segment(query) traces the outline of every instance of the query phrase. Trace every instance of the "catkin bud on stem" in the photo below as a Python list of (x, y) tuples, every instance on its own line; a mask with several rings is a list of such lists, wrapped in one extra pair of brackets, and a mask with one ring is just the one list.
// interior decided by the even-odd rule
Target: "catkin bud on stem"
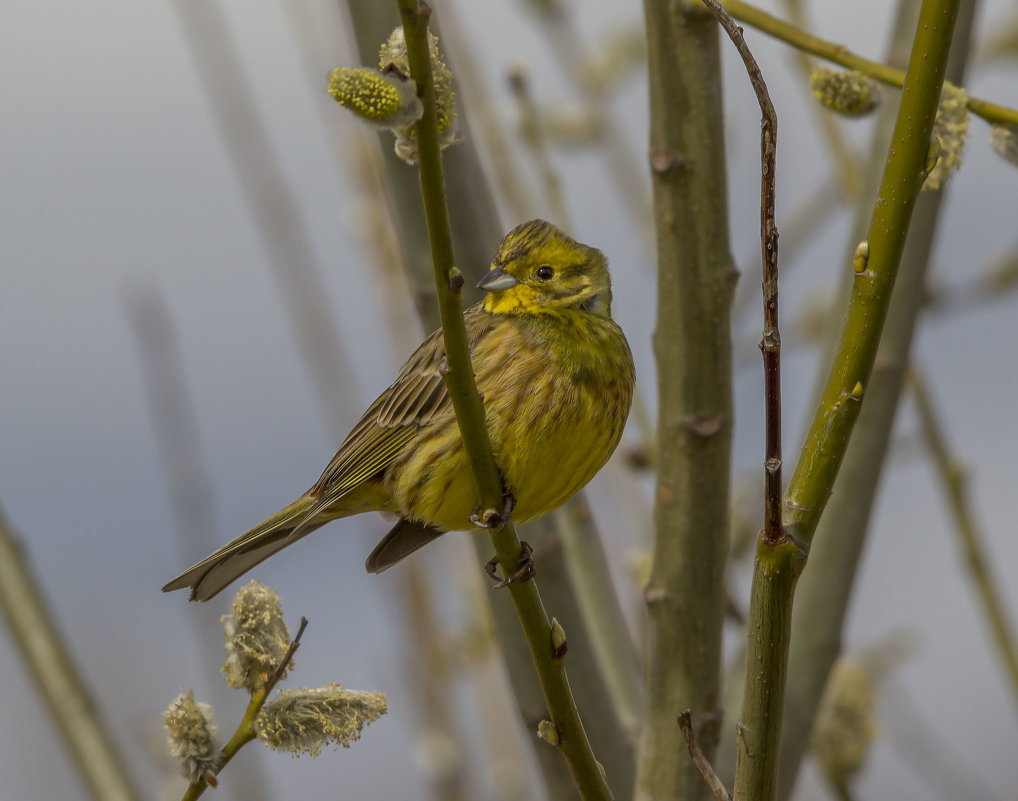
[[(417, 93), (417, 86), (411, 75), (403, 27), (395, 28), (379, 51), (379, 69), (338, 67), (330, 75), (328, 91), (335, 100), (368, 123), (392, 130), (396, 136), (395, 153), (407, 163), (416, 163), (418, 148), (416, 137), (416, 124), (423, 114), (423, 105)], [(460, 141), (457, 128), (456, 98), (452, 86), (452, 75), (440, 55), (437, 36), (429, 32), (428, 35), (440, 149)]]
[(946, 181), (950, 173), (960, 165), (969, 123), (969, 118), (967, 94), (964, 89), (945, 80), (930, 140), (939, 141), (939, 151), (936, 164), (930, 169), (922, 188), (925, 192), (939, 190)]
[(417, 87), (413, 79), (397, 70), (380, 71), (371, 69), (338, 67), (330, 75), (328, 92), (337, 102), (370, 124), (395, 130), (408, 127), (417, 121), (423, 113), (423, 106), (417, 94)]
[[(272, 589), (253, 580), (239, 589), (232, 602), (232, 614), (223, 617), (226, 649), (228, 656), (222, 670), (230, 687), (253, 689), (263, 687), (276, 670), (289, 648), (290, 633), (283, 619), (283, 610), (278, 596)], [(286, 675), (285, 669), (279, 677)], [(287, 667), (292, 667), (292, 659)]]
[(220, 742), (218, 729), (213, 721), (213, 711), (210, 705), (195, 701), (192, 691), (178, 696), (170, 705), (163, 716), (168, 732), (168, 741), (171, 754), (178, 761), (183, 775), (193, 782), (204, 779), (211, 785), (215, 786), (215, 777), (219, 764)]
[(861, 72), (854, 70), (838, 70), (821, 66), (814, 69), (810, 76), (813, 96), (826, 108), (846, 116), (856, 117), (868, 114), (879, 105), (881, 97), (878, 83)]
[[(456, 96), (453, 90), (452, 75), (440, 54), (437, 37), (429, 31), (428, 35), (435, 99), (439, 145), (443, 149), (460, 141), (457, 128)], [(381, 47), (379, 53), (379, 66), (384, 73), (393, 67), (407, 76), (411, 73), (406, 48), (404, 29), (400, 26), (394, 29), (389, 38)], [(395, 149), (400, 158), (409, 163), (416, 163), (418, 150), (415, 127), (411, 125), (398, 129), (394, 128), (397, 138)]]
[(299, 688), (279, 692), (273, 700), (265, 704), (255, 719), (254, 728), (258, 738), (274, 749), (289, 750), (295, 757), (305, 753), (317, 757), (325, 745), (336, 744), (349, 748), (351, 742), (359, 738), (362, 728), (387, 712), (386, 696), (382, 693), (351, 690), (334, 683), (315, 689)]

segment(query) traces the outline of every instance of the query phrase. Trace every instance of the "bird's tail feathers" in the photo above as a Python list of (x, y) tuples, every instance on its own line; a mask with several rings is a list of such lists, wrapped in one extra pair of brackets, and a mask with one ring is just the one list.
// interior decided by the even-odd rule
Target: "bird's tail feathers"
[(162, 587), (164, 592), (191, 587), (190, 600), (205, 601), (213, 597), (239, 577), (270, 556), (323, 525), (335, 517), (322, 515), (314, 498), (305, 495), (230, 542)]

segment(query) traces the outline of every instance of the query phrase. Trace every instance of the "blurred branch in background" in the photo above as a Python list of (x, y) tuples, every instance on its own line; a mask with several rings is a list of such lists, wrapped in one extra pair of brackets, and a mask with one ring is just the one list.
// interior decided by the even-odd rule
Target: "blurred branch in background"
[(941, 486), (943, 496), (951, 515), (962, 555), (1001, 663), (1001, 668), (1010, 683), (1013, 701), (1018, 708), (1018, 650), (1012, 621), (1008, 619), (1007, 609), (1003, 594), (993, 574), (992, 561), (985, 546), (985, 538), (978, 524), (970, 502), (965, 472), (958, 460), (950, 452), (943, 425), (936, 412), (923, 371), (913, 363), (908, 378), (910, 391), (917, 411), (924, 440)]
[(991, 262), (981, 273), (970, 279), (951, 286), (931, 285), (928, 281), (926, 302), (929, 313), (933, 315), (953, 315), (967, 312), (980, 307), (1009, 299), (1018, 289), (1018, 244), (1012, 246), (1000, 257)]
[[(221, 540), (215, 514), (211, 478), (202, 451), (198, 426), (189, 392), (186, 371), (181, 357), (177, 335), (171, 314), (158, 290), (150, 286), (139, 286), (124, 294), (125, 314), (133, 332), (141, 375), (157, 446), (165, 472), (173, 518), (182, 555), (212, 551)], [(220, 630), (214, 619), (192, 615), (201, 665), (215, 665), (221, 657)], [(252, 761), (246, 770), (239, 774), (228, 792), (237, 798), (253, 801), (266, 798), (266, 783), (261, 761)], [(221, 696), (220, 687), (214, 687), (211, 696), (217, 702)]]
[(200, 0), (168, 0), (190, 50), (235, 177), (253, 217), (297, 341), (312, 381), (322, 418), (331, 440), (337, 441), (344, 432), (336, 409), (357, 408), (350, 367), (342, 350), (322, 278), (322, 270), (309, 247), (307, 233), (299, 215), (297, 203), (274, 152), (267, 133), (257, 113), (254, 94), (233, 44), (232, 35), (217, 3)]
[(516, 103), (519, 134), (540, 177), (545, 201), (556, 224), (569, 232), (573, 229), (562, 189), (560, 178), (549, 157), (541, 120), (531, 92), (527, 70), (522, 65), (512, 69), (508, 77), (509, 86)]
[(620, 191), (623, 205), (635, 223), (649, 234), (648, 225), (652, 217), (652, 210), (648, 201), (644, 166), (631, 150), (630, 139), (618, 123), (618, 116), (612, 112), (608, 95), (609, 82), (596, 80), (596, 72), (591, 70), (592, 61), (586, 45), (578, 33), (579, 27), (571, 17), (568, 5), (560, 0), (527, 0), (526, 4), (540, 16), (539, 32), (545, 36), (550, 54), (555, 58), (573, 91), (583, 100), (585, 113), (590, 115), (597, 134), (597, 144), (603, 158), (603, 165), (613, 183)]
[(936, 704), (921, 703), (913, 698), (909, 684), (901, 678), (892, 676), (888, 681), (889, 687), (882, 695), (882, 706), (886, 707), (881, 721), (889, 747), (928, 789), (929, 797), (950, 801), (968, 798), (1001, 801), (1003, 797), (994, 792), (987, 782), (987, 776), (981, 775), (974, 769), (950, 738), (952, 720), (945, 719)]
[(420, 566), (408, 564), (399, 587), (401, 609), (406, 615), (405, 625), (408, 638), (404, 674), (413, 691), (414, 702), (417, 707), (419, 729), (415, 738), (415, 760), (430, 784), (430, 797), (447, 801), (462, 801), (476, 796), (469, 789), (465, 769), (470, 754), (469, 741), (462, 737), (455, 718), (457, 705), (454, 690), (457, 655), (449, 650), (448, 636), (444, 632), (435, 609), (429, 574)]
[(124, 294), (125, 315), (134, 335), (141, 375), (157, 444), (165, 471), (173, 514), (183, 553), (212, 551), (220, 540), (215, 516), (211, 478), (201, 450), (200, 437), (173, 321), (164, 299), (157, 289), (151, 286), (138, 286)]
[[(518, 223), (534, 215), (534, 204), (531, 191), (517, 168), (510, 129), (500, 111), (499, 94), (486, 86), (483, 65), (489, 56), (482, 40), (478, 41), (465, 34), (459, 23), (460, 15), (467, 13), (450, 5), (443, 8), (440, 20), (435, 20), (434, 30), (439, 36), (452, 64), (462, 118), (469, 112), (469, 125), (477, 141), (475, 156), (486, 155), (482, 162), (484, 179), (478, 182), (486, 185), (486, 191), (494, 196), (494, 200), (504, 206), (504, 216)], [(447, 152), (444, 158), (449, 159), (452, 154)]]
[[(948, 285), (942, 284), (932, 275), (933, 265), (927, 267), (927, 280), (922, 301), (924, 313), (932, 324), (1001, 303), (1006, 303), (1018, 289), (1018, 257), (1013, 255), (1017, 247), (1012, 247), (1002, 256), (993, 260), (979, 275)], [(785, 328), (792, 334), (786, 337), (788, 349), (801, 350), (824, 344), (821, 337), (829, 331), (828, 323), (837, 304), (836, 300), (818, 296), (800, 305), (799, 315)], [(737, 350), (735, 360), (737, 373), (758, 360), (757, 348), (744, 345)], [(787, 254), (788, 235), (782, 229), (783, 253)]]
[(0, 509), (0, 605), (14, 644), (25, 662), (27, 670), (42, 696), (48, 711), (72, 757), (88, 793), (97, 801), (138, 801), (142, 798), (128, 772), (124, 761), (105, 722), (94, 704), (84, 678), (77, 668), (35, 579), (18, 538), (9, 527)]
[[(589, 506), (581, 499), (555, 512), (555, 523), (565, 558), (566, 578), (573, 589), (584, 624), (585, 640), (592, 649), (591, 664), (600, 666), (608, 696), (621, 725), (632, 742), (636, 742), (642, 723), (643, 685), (642, 665), (611, 581), (607, 557), (599, 534), (593, 526)], [(619, 741), (614, 747), (631, 750), (631, 743)]]

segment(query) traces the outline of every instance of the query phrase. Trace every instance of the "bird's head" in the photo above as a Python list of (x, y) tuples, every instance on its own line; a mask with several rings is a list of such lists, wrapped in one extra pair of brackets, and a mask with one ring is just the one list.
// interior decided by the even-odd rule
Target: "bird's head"
[(577, 242), (546, 221), (532, 220), (518, 226), (506, 235), (497, 250), (489, 272), (476, 286), (488, 293), (483, 305), (487, 311), (498, 314), (539, 314), (571, 309), (579, 309), (606, 316), (610, 315), (611, 285), (606, 258), (599, 250)]

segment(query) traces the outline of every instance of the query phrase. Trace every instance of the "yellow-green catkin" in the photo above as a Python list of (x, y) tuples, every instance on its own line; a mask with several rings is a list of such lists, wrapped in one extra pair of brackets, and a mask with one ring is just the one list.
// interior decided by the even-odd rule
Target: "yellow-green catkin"
[(945, 80), (931, 137), (939, 142), (940, 149), (936, 164), (929, 172), (922, 187), (924, 191), (935, 191), (940, 189), (946, 181), (950, 173), (960, 165), (969, 123), (969, 115), (967, 103), (967, 94), (964, 89)]
[(290, 751), (295, 757), (305, 753), (317, 757), (325, 745), (336, 744), (348, 748), (351, 742), (359, 738), (362, 728), (387, 712), (386, 696), (382, 693), (351, 690), (334, 683), (320, 688), (299, 688), (279, 692), (274, 699), (264, 705), (254, 721), (254, 728), (258, 738), (274, 749)]
[(811, 747), (817, 763), (832, 783), (843, 786), (860, 770), (879, 732), (876, 711), (876, 681), (873, 671), (862, 662), (843, 658), (836, 662), (831, 674), (819, 709), (811, 738)]
[[(457, 129), (456, 98), (452, 85), (452, 75), (440, 54), (437, 37), (429, 31), (428, 37), (434, 85), (439, 143), (441, 149), (460, 141)], [(393, 68), (404, 74), (410, 74), (403, 27), (397, 27), (379, 50), (379, 65), (383, 73)], [(400, 129), (393, 128), (397, 135), (396, 152), (404, 161), (415, 164), (417, 157), (416, 133), (413, 124)]]
[(336, 101), (366, 122), (385, 128), (398, 129), (410, 126), (419, 119), (424, 109), (417, 93), (416, 83), (409, 76), (394, 69), (386, 72), (373, 69), (338, 67), (330, 75), (328, 92)]
[(881, 97), (878, 83), (857, 70), (837, 70), (819, 65), (811, 74), (810, 79), (813, 95), (822, 105), (831, 110), (847, 116), (857, 117), (870, 113), (879, 105)]
[(213, 711), (210, 705), (194, 701), (193, 691), (178, 696), (167, 709), (164, 715), (164, 721), (168, 731), (168, 742), (171, 754), (177, 761), (184, 776), (193, 782), (203, 779), (213, 784), (219, 763), (220, 747), (219, 731), (213, 721)]
[(990, 137), (990, 145), (995, 152), (1011, 164), (1018, 166), (1018, 126), (1003, 124), (998, 124), (993, 126)]
[[(262, 687), (279, 666), (289, 648), (290, 633), (283, 619), (283, 611), (278, 595), (270, 588), (253, 580), (238, 590), (232, 601), (232, 614), (223, 617), (226, 650), (228, 655), (222, 670), (230, 687), (253, 689)], [(279, 677), (285, 676), (285, 669)], [(287, 667), (292, 667), (292, 659)]]

